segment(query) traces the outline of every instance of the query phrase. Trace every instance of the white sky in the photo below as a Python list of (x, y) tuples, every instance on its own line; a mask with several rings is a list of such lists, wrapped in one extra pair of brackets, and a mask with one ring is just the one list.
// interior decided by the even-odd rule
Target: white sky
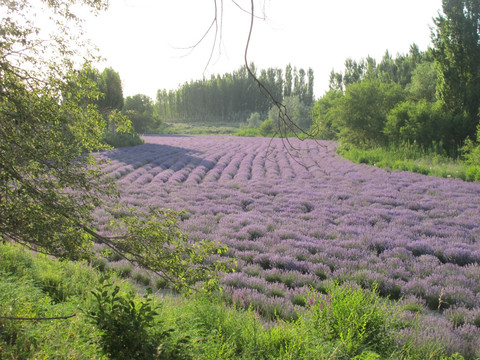
[[(441, 7), (442, 0), (262, 0), (263, 7), (255, 10), (262, 16), (264, 7), (267, 21), (256, 20), (248, 58), (259, 68), (278, 67), (284, 69), (289, 62), (298, 68), (313, 68), (315, 77), (315, 94), (317, 98), (323, 95), (328, 86), (330, 70), (343, 71), (344, 60), (349, 57), (357, 60), (370, 55), (379, 61), (387, 49), (394, 55), (408, 52), (410, 45), (415, 42), (423, 51), (430, 45), (430, 28)], [(250, 17), (239, 9), (231, 0), (224, 0), (223, 30), (221, 52), (217, 47), (212, 61), (204, 73), (212, 47), (213, 35), (208, 37), (191, 53), (180, 49), (196, 43), (211, 23), (214, 13), (214, 0), (110, 0), (110, 9), (95, 18), (89, 18), (85, 25), (88, 35), (99, 48), (106, 62), (98, 65), (99, 70), (111, 65), (122, 79), (124, 95), (145, 94), (155, 99), (157, 89), (177, 89), (180, 84), (214, 74), (231, 73), (243, 64), (245, 46), (248, 34)], [(249, 8), (250, 0), (235, 0), (238, 4)]]

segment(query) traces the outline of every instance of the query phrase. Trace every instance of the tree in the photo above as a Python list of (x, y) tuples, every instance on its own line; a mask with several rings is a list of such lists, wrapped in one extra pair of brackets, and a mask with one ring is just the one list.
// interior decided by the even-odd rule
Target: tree
[[(89, 213), (96, 204), (104, 184), (98, 171), (88, 167), (92, 157), (84, 157), (83, 153), (103, 148), (101, 141), (104, 128), (103, 119), (92, 104), (83, 105), (78, 101), (94, 97), (93, 84), (87, 76), (77, 76), (73, 64), (69, 59), (72, 53), (69, 48), (59, 48), (68, 43), (67, 38), (57, 38), (57, 46), (49, 46), (35, 36), (37, 30), (27, 19), (28, 5), (24, 2), (2, 2), (1, 9), (8, 15), (1, 20), (0, 27), (3, 35), (0, 50), (0, 185), (0, 236), (6, 240), (12, 240), (30, 247), (48, 252), (60, 257), (77, 258), (84, 256), (90, 240), (86, 235), (83, 228), (91, 219)], [(63, 0), (51, 1), (52, 16), (69, 19), (74, 16)], [(96, 2), (78, 2), (100, 8), (104, 3)], [(47, 46), (50, 53), (57, 55), (51, 60), (44, 56)], [(106, 187), (107, 191), (112, 193), (112, 187)]]
[(398, 145), (404, 143), (416, 144), (424, 148), (430, 148), (433, 142), (441, 144), (449, 142), (447, 128), (448, 130), (448, 115), (441, 108), (438, 103), (427, 102), (424, 98), (418, 102), (409, 101), (401, 102), (395, 106), (387, 116), (384, 132), (388, 137), (391, 142)]
[(123, 109), (124, 114), (129, 117), (136, 132), (141, 134), (157, 130), (161, 124), (161, 120), (160, 119), (154, 110), (154, 105), (152, 100), (147, 96), (142, 94), (138, 94), (125, 99), (125, 103)]
[(329, 90), (332, 91), (336, 91), (343, 92), (344, 87), (343, 86), (343, 73), (339, 73), (335, 72), (332, 68), (332, 70), (329, 77)]
[(350, 58), (345, 61), (345, 71), (343, 77), (343, 82), (346, 87), (351, 84), (358, 83), (363, 79), (365, 72), (365, 63), (363, 59), (358, 63)]
[(250, 128), (256, 128), (262, 123), (261, 116), (258, 112), (253, 112), (247, 120), (247, 126)]
[(314, 74), (312, 69), (310, 67), (308, 70), (308, 78), (307, 89), (306, 94), (305, 101), (304, 101), (306, 105), (311, 106), (313, 105), (314, 97)]
[[(147, 214), (134, 213), (118, 218), (116, 236), (103, 236), (92, 228), (92, 210), (108, 201), (115, 203), (117, 192), (113, 182), (102, 176), (90, 152), (106, 148), (102, 141), (105, 130), (105, 122), (95, 103), (99, 93), (87, 64), (82, 68), (74, 59), (93, 59), (87, 48), (77, 39), (79, 19), (73, 11), (76, 5), (83, 5), (95, 11), (105, 8), (107, 3), (102, 0), (43, 0), (43, 10), (33, 9), (27, 1), (0, 1), (0, 11), (6, 15), (0, 21), (0, 158), (0, 238), (4, 241), (12, 241), (41, 252), (68, 259), (91, 258), (93, 241), (101, 242), (125, 258), (172, 281), (180, 287), (186, 288), (199, 279), (206, 279), (206, 287), (216, 287), (215, 274), (224, 265), (203, 263), (207, 256), (213, 252), (222, 254), (226, 248), (210, 242), (191, 244), (176, 226), (177, 213), (153, 209)], [(46, 15), (56, 32), (47, 42), (35, 24), (35, 12)]]
[(336, 120), (342, 107), (343, 93), (342, 91), (330, 90), (321, 98), (315, 102), (312, 111), (312, 119), (314, 127), (314, 132), (317, 138), (328, 140), (336, 140), (338, 135), (338, 130)]
[(292, 92), (293, 81), (292, 68), (291, 64), (289, 64), (286, 66), (285, 75), (285, 79), (283, 95), (284, 97), (288, 97), (291, 96)]
[(469, 124), (463, 137), (474, 138), (477, 125), (479, 121), (480, 95), (480, 41), (480, 2), (476, 0), (442, 0), (442, 6), (443, 12), (434, 21), (436, 28), (432, 35), (432, 39), (434, 46), (433, 54), (438, 70), (437, 90), (440, 98), (446, 108), (458, 115), (466, 113)]
[(118, 73), (111, 68), (105, 68), (101, 75), (99, 79), (99, 90), (104, 95), (100, 97), (99, 102), (99, 108), (102, 114), (107, 114), (114, 110), (122, 110), (124, 103), (123, 91), (120, 76)]
[(340, 130), (340, 140), (363, 148), (373, 146), (385, 145), (387, 139), (383, 131), (390, 110), (399, 102), (403, 100), (404, 96), (404, 92), (400, 85), (393, 83), (383, 83), (378, 80), (365, 80), (359, 83), (353, 84), (347, 87), (344, 98), (342, 102), (342, 109), (336, 125)]
[(435, 67), (433, 62), (424, 62), (416, 67), (412, 74), (411, 82), (406, 86), (406, 90), (408, 91), (412, 99), (418, 101), (424, 99), (430, 102), (436, 102), (436, 89), (437, 75)]

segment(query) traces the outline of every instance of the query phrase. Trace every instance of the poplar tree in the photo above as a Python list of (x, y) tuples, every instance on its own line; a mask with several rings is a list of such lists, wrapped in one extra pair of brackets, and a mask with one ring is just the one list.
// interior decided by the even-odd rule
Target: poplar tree
[(442, 7), (443, 13), (433, 20), (437, 28), (432, 33), (432, 39), (434, 46), (433, 55), (438, 69), (437, 84), (437, 89), (439, 97), (447, 109), (458, 115), (465, 115), (464, 122), (457, 125), (464, 128), (464, 136), (474, 138), (476, 127), (479, 121), (480, 93), (480, 0), (442, 0)]

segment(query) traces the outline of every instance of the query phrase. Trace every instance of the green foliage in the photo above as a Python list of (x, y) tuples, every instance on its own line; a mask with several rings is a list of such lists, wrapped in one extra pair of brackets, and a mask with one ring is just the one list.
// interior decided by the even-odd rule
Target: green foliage
[(160, 339), (151, 336), (150, 329), (156, 323), (155, 318), (157, 314), (158, 305), (151, 296), (146, 295), (140, 300), (136, 299), (135, 294), (131, 291), (122, 294), (120, 287), (108, 280), (100, 279), (100, 284), (96, 289), (92, 291), (94, 298), (93, 306), (88, 315), (91, 320), (101, 331), (101, 342), (106, 353), (113, 359), (121, 360), (136, 359), (151, 359), (155, 358)]
[[(225, 269), (218, 263), (203, 266), (209, 254), (222, 254), (226, 249), (208, 241), (190, 244), (177, 228), (171, 212), (156, 217), (152, 214), (132, 214), (119, 222), (122, 233), (107, 237), (101, 235), (92, 228), (92, 211), (110, 201), (108, 205), (115, 209), (118, 192), (113, 180), (103, 175), (97, 165), (94, 157), (86, 154), (108, 148), (104, 143), (105, 138), (117, 144), (132, 140), (138, 142), (138, 136), (133, 135), (131, 121), (118, 111), (122, 101), (121, 83), (118, 74), (107, 68), (101, 76), (87, 64), (81, 67), (73, 61), (83, 54), (87, 60), (94, 60), (90, 54), (85, 54), (76, 47), (82, 45), (71, 41), (78, 28), (69, 29), (80, 21), (71, 11), (79, 9), (76, 5), (84, 4), (93, 10), (102, 8), (107, 5), (101, 0), (54, 0), (42, 2), (47, 15), (52, 15), (53, 28), (60, 32), (51, 44), (42, 40), (40, 30), (33, 26), (35, 18), (26, 2), (0, 2), (0, 10), (8, 15), (0, 20), (1, 31), (4, 36), (0, 53), (0, 218), (0, 238), (19, 243), (27, 247), (62, 258), (75, 260), (93, 257), (92, 245), (94, 241), (105, 244), (132, 262), (158, 272), (171, 281), (178, 281), (178, 288), (190, 286), (196, 281), (205, 280), (204, 289), (216, 289), (218, 271)], [(133, 125), (144, 131), (157, 126), (152, 101), (143, 95), (126, 98), (124, 109), (134, 117)], [(45, 278), (47, 288), (56, 289), (49, 294), (57, 301), (63, 301), (66, 296), (59, 285), (57, 276)], [(97, 104), (99, 97), (105, 102), (100, 104), (106, 113), (100, 114)], [(152, 250), (145, 250), (142, 246), (150, 246)]]
[(474, 165), (472, 165), (468, 167), (465, 174), (465, 179), (469, 181), (479, 181), (480, 179), (480, 166)]
[(317, 138), (328, 140), (336, 140), (339, 132), (336, 119), (339, 117), (339, 111), (341, 108), (341, 102), (343, 98), (343, 92), (340, 91), (330, 90), (321, 98), (315, 102), (312, 110), (313, 132)]
[[(98, 171), (91, 167), (94, 162), (92, 157), (82, 156), (84, 152), (98, 149), (102, 147), (101, 139), (103, 135), (103, 118), (90, 106), (83, 110), (74, 99), (69, 99), (60, 104), (55, 100), (55, 95), (42, 88), (28, 89), (24, 83), (12, 73), (6, 72), (0, 97), (0, 134), (2, 146), (0, 148), (0, 187), (4, 195), (0, 204), (0, 210), (3, 215), (0, 221), (0, 230), (3, 235), (18, 242), (31, 246), (35, 244), (38, 248), (61, 257), (78, 258), (87, 254), (90, 243), (82, 228), (83, 224), (90, 220), (90, 212), (98, 202), (100, 191), (106, 184)], [(85, 84), (81, 78), (74, 78), (75, 84), (65, 85), (69, 90), (73, 85), (78, 92)], [(104, 188), (101, 193), (112, 193), (112, 189)], [(62, 85), (63, 92), (67, 89)]]
[(263, 136), (265, 137), (274, 135), (276, 131), (275, 129), (275, 125), (273, 119), (269, 118), (265, 120), (264, 120), (260, 126), (259, 129), (259, 133)]
[[(99, 333), (97, 329), (88, 323), (82, 313), (77, 310), (86, 304), (82, 302), (83, 295), (92, 289), (96, 281), (94, 272), (90, 269), (79, 264), (74, 265), (66, 262), (53, 261), (42, 255), (33, 256), (30, 252), (22, 251), (19, 247), (8, 244), (0, 244), (0, 357), (16, 359), (45, 359), (49, 358), (78, 359), (103, 359), (101, 352)], [(67, 319), (63, 319), (43, 321), (24, 321), (5, 319), (1, 317), (21, 317), (26, 318), (72, 316)]]
[(262, 120), (261, 115), (257, 112), (253, 112), (247, 120), (247, 126), (250, 128), (255, 128), (259, 126), (262, 122)]
[(92, 91), (92, 98), (82, 98), (80, 103), (84, 105), (97, 106), (98, 110), (103, 117), (105, 124), (104, 136), (102, 140), (108, 145), (115, 147), (134, 146), (144, 143), (134, 130), (131, 120), (121, 112), (124, 105), (123, 91), (119, 74), (111, 68), (107, 68), (100, 74), (96, 69), (88, 68), (84, 68), (80, 74), (87, 77), (95, 87)]
[(123, 133), (117, 132), (115, 133), (107, 133), (105, 137), (105, 142), (109, 145), (116, 148), (123, 147), (134, 146), (143, 144), (145, 142), (141, 138), (137, 133)]
[(466, 173), (467, 180), (473, 181), (480, 180), (480, 124), (477, 128), (477, 137), (475, 142), (469, 139), (468, 138), (462, 150), (464, 153), (465, 161), (469, 166)]
[(123, 108), (123, 113), (129, 118), (136, 133), (141, 133), (158, 132), (161, 125), (161, 120), (154, 110), (154, 105), (152, 100), (148, 96), (140, 94), (127, 97)]
[[(66, 319), (45, 321), (22, 321), (6, 319), (0, 319), (0, 353), (2, 358), (23, 359), (45, 359), (49, 358), (78, 359), (97, 359), (104, 358), (101, 354), (97, 329), (86, 322), (81, 314)], [(59, 305), (53, 303), (50, 297), (37, 287), (34, 281), (7, 275), (1, 273), (0, 285), (0, 316), (32, 318), (39, 317), (60, 317), (75, 314), (77, 303), (73, 302), (63, 303)]]
[[(2, 17), (0, 26), (4, 35), (0, 52), (0, 187), (2, 194), (0, 201), (0, 234), (4, 237), (60, 257), (77, 258), (88, 256), (91, 240), (82, 228), (90, 219), (90, 212), (97, 205), (101, 194), (114, 194), (100, 174), (92, 167), (94, 159), (83, 154), (104, 148), (102, 141), (105, 125), (104, 120), (92, 103), (98, 95), (94, 84), (88, 76), (88, 71), (78, 72), (73, 61), (69, 57), (78, 50), (70, 40), (66, 28), (75, 24), (70, 1), (57, 0), (46, 3), (46, 14), (52, 13), (52, 21), (59, 21), (54, 28), (59, 32), (56, 42), (46, 43), (39, 35), (26, 5), (22, 2), (1, 2), (0, 10), (8, 16)], [(101, 1), (73, 1), (99, 9), (105, 4)]]
[[(237, 124), (245, 122), (252, 113), (267, 114), (272, 103), (265, 99), (265, 95), (253, 78), (248, 75), (245, 65), (233, 72), (221, 75), (212, 75), (210, 79), (205, 79), (187, 82), (174, 91), (158, 90), (155, 107), (164, 121), (173, 122), (202, 123), (206, 121), (218, 124), (222, 123)], [(253, 63), (248, 66), (258, 78), (262, 84), (280, 104), (286, 96), (298, 96), (304, 104), (311, 106), (313, 102), (313, 85), (314, 79), (313, 70), (307, 70), (294, 68), (290, 65), (286, 66), (285, 75), (281, 69), (275, 68), (262, 69), (258, 71)]]
[[(397, 144), (406, 143), (415, 143), (423, 147), (429, 147), (434, 141), (438, 141), (447, 144), (451, 143), (455, 139), (447, 138), (448, 134), (445, 129), (450, 127), (453, 120), (451, 116), (443, 110), (440, 102), (434, 103), (427, 102), (426, 100), (422, 100), (416, 103), (411, 101), (401, 102), (396, 105), (387, 116), (387, 121), (385, 125), (384, 131), (391, 143)], [(441, 133), (442, 137), (438, 138)]]
[(107, 114), (114, 110), (122, 110), (124, 103), (123, 92), (121, 80), (119, 74), (111, 68), (105, 68), (99, 77), (98, 82), (99, 89), (103, 96), (101, 96), (98, 102), (99, 108), (102, 114)]
[(426, 62), (419, 64), (412, 73), (412, 79), (410, 83), (406, 87), (410, 98), (417, 101), (425, 100), (429, 102), (436, 102), (436, 90), (437, 74), (434, 62), (426, 61)]
[(460, 178), (466, 180), (475, 180), (467, 176), (469, 166), (461, 161), (452, 159), (438, 154), (444, 150), (442, 145), (433, 146), (431, 149), (424, 149), (418, 146), (414, 143), (405, 143), (397, 146), (396, 145), (386, 148), (379, 147), (367, 149), (360, 149), (353, 146), (343, 145), (337, 149), (337, 152), (344, 157), (354, 162), (367, 164), (390, 170), (398, 170), (414, 172), (432, 176), (443, 177), (445, 178), (450, 177)]
[(478, 21), (480, 14), (480, 6), (478, 1), (464, 0), (442, 0), (442, 7), (443, 13), (434, 19), (436, 28), (432, 35), (432, 41), (434, 45), (433, 55), (438, 69), (438, 81), (437, 88), (440, 98), (447, 109), (457, 115), (465, 114), (468, 121), (462, 134), (462, 141), (468, 136), (473, 139), (479, 120), (480, 96), (480, 64), (478, 60), (480, 56), (480, 44), (479, 40), (480, 32)]
[(249, 128), (245, 129), (242, 129), (237, 131), (234, 135), (237, 136), (250, 137), (254, 137), (261, 136), (260, 132), (258, 128)]
[(432, 61), (429, 57), (429, 53), (422, 53), (416, 44), (412, 44), (409, 53), (405, 55), (399, 54), (393, 59), (387, 49), (380, 63), (378, 65), (375, 59), (369, 56), (358, 61), (350, 58), (346, 59), (345, 64), (345, 69), (343, 73), (338, 73), (332, 70), (330, 75), (329, 88), (331, 90), (343, 92), (349, 85), (359, 83), (365, 80), (377, 80), (383, 83), (389, 83), (394, 82), (405, 88), (411, 81), (416, 67), (424, 61)]
[(144, 142), (139, 135), (135, 131), (132, 124), (131, 120), (121, 112), (115, 109), (109, 112), (106, 118), (108, 125), (107, 129), (104, 136), (104, 142), (111, 146), (116, 148), (119, 147), (134, 146), (143, 144)]
[(322, 336), (331, 341), (339, 341), (339, 351), (349, 356), (364, 355), (366, 350), (385, 355), (389, 355), (395, 342), (393, 332), (397, 315), (389, 305), (376, 294), (375, 289), (371, 292), (347, 286), (341, 287), (334, 285), (328, 289), (328, 295), (312, 295), (313, 306), (311, 307), (313, 328)]
[[(457, 38), (448, 39), (452, 44), (458, 40), (458, 49), (449, 49), (459, 53), (440, 65), (438, 57), (448, 52), (440, 53), (448, 47), (440, 35), (444, 31), (450, 31), (461, 23), (469, 23), (462, 16), (471, 20), (477, 15), (471, 4), (465, 6), (465, 1), (444, 1), (444, 5), (454, 12), (464, 8), (465, 13), (457, 12), (459, 23), (450, 28), (449, 20), (441, 17), (436, 20), (437, 25), (447, 26), (437, 31), (437, 49), (421, 53), (414, 43), (407, 55), (398, 55), (394, 59), (387, 51), (378, 66), (373, 58), (368, 57), (359, 61), (346, 59), (344, 73), (332, 72), (330, 76), (330, 91), (316, 102), (312, 114), (314, 125), (313, 130), (318, 132), (317, 137), (327, 139), (339, 139), (342, 144), (364, 149), (391, 146), (401, 146), (405, 143), (416, 144), (425, 149), (441, 144), (440, 154), (446, 153), (450, 156), (457, 157), (467, 135), (472, 133), (472, 116), (466, 107), (446, 106), (446, 100), (442, 97), (437, 101), (437, 93), (441, 87), (443, 77), (441, 69), (446, 69), (450, 66), (467, 66), (468, 59), (463, 62), (462, 57), (466, 50)], [(477, 170), (473, 167), (469, 171), (469, 178), (474, 178)], [(458, 90), (465, 89), (463, 96), (459, 93), (458, 103), (461, 103), (466, 88), (459, 85)], [(455, 68), (448, 73), (454, 78)], [(478, 112), (478, 104), (472, 112)]]
[(342, 105), (339, 119), (340, 139), (343, 142), (352, 144), (361, 147), (384, 144), (387, 140), (383, 131), (387, 119), (387, 115), (394, 106), (404, 98), (404, 93), (401, 87), (395, 83), (381, 83), (377, 81), (366, 80), (359, 83), (353, 84), (347, 87)]
[(166, 134), (170, 134), (193, 135), (232, 135), (239, 131), (239, 127), (235, 124), (209, 123), (205, 123), (200, 123), (191, 124), (187, 123), (167, 123), (162, 125), (161, 133)]

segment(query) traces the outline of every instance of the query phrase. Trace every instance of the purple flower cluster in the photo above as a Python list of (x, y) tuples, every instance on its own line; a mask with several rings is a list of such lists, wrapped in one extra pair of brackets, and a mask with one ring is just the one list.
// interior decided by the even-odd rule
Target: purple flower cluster
[[(395, 298), (416, 296), (433, 310), (460, 307), (470, 311), (480, 308), (480, 184), (463, 182), (457, 179), (442, 179), (398, 171), (390, 172), (370, 166), (354, 164), (335, 154), (336, 143), (292, 140), (288, 143), (279, 139), (206, 136), (145, 136), (146, 145), (103, 152), (97, 156), (109, 160), (103, 171), (121, 184), (123, 199), (128, 204), (145, 209), (152, 205), (179, 210), (188, 210), (189, 217), (180, 224), (191, 240), (207, 238), (229, 245), (228, 255), (238, 259), (238, 273), (225, 276), (226, 292), (236, 299), (251, 303), (271, 302), (266, 308), (276, 308), (272, 302), (292, 303), (294, 291), (304, 292), (305, 287), (322, 288), (326, 280), (333, 279), (343, 282), (354, 282), (365, 288), (377, 287), (381, 294)], [(106, 212), (98, 210), (99, 226), (108, 224)]]

